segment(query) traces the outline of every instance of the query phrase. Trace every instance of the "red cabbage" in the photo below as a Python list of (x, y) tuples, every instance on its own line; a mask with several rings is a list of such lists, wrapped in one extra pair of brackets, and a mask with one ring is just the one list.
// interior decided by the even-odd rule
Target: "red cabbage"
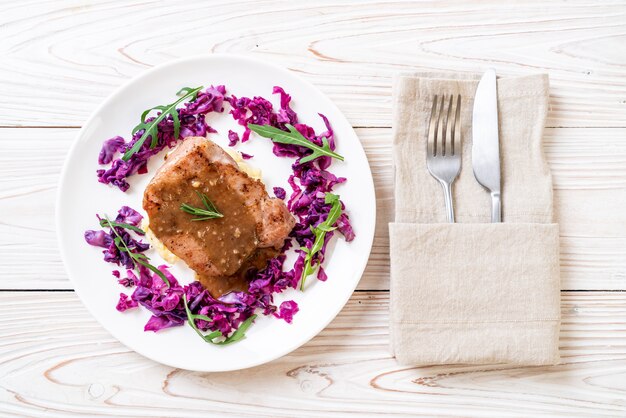
[(229, 146), (233, 147), (234, 146), (238, 143), (240, 139), (238, 134), (232, 130), (229, 130), (228, 135), (229, 142)]
[(280, 107), (277, 118), (277, 122), (285, 124), (286, 123), (293, 124), (297, 123), (298, 118), (296, 113), (292, 110), (290, 106), (291, 96), (285, 92), (283, 88), (276, 86), (273, 89), (273, 93), (276, 94), (276, 93), (280, 94)]
[(94, 231), (96, 230), (88, 230), (84, 232), (84, 237), (87, 243), (93, 246), (96, 246), (104, 248), (109, 248), (113, 242), (113, 238), (109, 234), (102, 230)]
[(127, 310), (138, 306), (137, 302), (129, 298), (128, 295), (124, 294), (125, 293), (120, 293), (119, 301), (118, 302), (116, 306), (116, 308), (119, 312), (123, 312)]
[(139, 226), (143, 218), (141, 214), (135, 210), (127, 206), (122, 206), (118, 212), (118, 215), (115, 220), (116, 222), (125, 223), (135, 226)]
[(136, 286), (139, 282), (139, 280), (132, 270), (126, 270), (126, 277), (120, 277), (119, 272), (116, 276), (118, 279), (118, 283), (123, 286), (129, 288)]
[(111, 163), (115, 154), (124, 150), (125, 146), (125, 142), (124, 138), (120, 136), (117, 136), (112, 138), (105, 141), (99, 154), (98, 163), (102, 165)]
[(150, 274), (149, 270), (143, 266), (139, 266), (139, 282), (130, 298), (150, 311), (153, 315), (146, 324), (144, 328), (145, 331), (158, 331), (167, 328), (184, 324), (186, 317), (182, 296), (185, 291), (178, 283), (175, 277), (168, 271), (167, 266), (162, 265), (157, 268), (167, 277), (170, 284), (169, 288), (157, 274)]
[(286, 192), (284, 188), (280, 187), (274, 187), (273, 190), (274, 194), (277, 198), (282, 199), (284, 200), (286, 196)]
[(318, 271), (317, 276), (318, 280), (325, 282), (328, 278), (327, 274), (326, 274), (324, 269), (320, 266), (318, 269)]
[(299, 310), (299, 308), (296, 302), (292, 300), (282, 302), (279, 308), (279, 312), (273, 315), (276, 317), (283, 319), (288, 323), (292, 323), (293, 317)]

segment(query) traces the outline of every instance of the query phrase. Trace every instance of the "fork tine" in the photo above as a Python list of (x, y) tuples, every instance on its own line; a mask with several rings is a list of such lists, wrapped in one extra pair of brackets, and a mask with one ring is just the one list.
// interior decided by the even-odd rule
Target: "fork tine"
[(461, 121), (460, 117), (461, 105), (461, 95), (457, 95), (457, 100), (455, 112), (453, 131), (453, 155), (461, 155), (462, 152), (460, 127)]
[(453, 125), (456, 121), (451, 118), (451, 116), (457, 116), (452, 114), (453, 108), (453, 100), (454, 96), (452, 94), (448, 104), (446, 115), (446, 123), (445, 127), (446, 131), (445, 144), (445, 156), (454, 156), (454, 147), (453, 143), (454, 139)]
[(436, 155), (436, 133), (437, 121), (436, 117), (437, 105), (437, 100), (438, 96), (436, 94), (433, 99), (433, 103), (432, 106), (430, 119), (429, 124), (427, 142), (427, 155)]
[(444, 127), (447, 122), (447, 115), (444, 123), (443, 115), (444, 117), (445, 93), (441, 98), (438, 115), (437, 129), (435, 137), (436, 145), (436, 150), (440, 151), (434, 155), (445, 156), (445, 131)]

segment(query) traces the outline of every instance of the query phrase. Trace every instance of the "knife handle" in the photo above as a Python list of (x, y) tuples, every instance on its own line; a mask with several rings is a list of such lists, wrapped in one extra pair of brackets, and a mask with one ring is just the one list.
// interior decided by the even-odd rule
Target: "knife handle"
[(500, 193), (496, 193), (492, 192), (491, 194), (492, 202), (492, 217), (491, 222), (494, 223), (498, 223), (502, 222), (501, 213), (501, 200)]

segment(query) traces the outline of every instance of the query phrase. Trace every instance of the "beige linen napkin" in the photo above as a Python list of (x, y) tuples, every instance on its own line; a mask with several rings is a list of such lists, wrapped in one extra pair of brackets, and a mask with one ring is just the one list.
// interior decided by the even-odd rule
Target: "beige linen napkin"
[[(391, 348), (398, 361), (405, 364), (504, 363), (530, 365), (553, 364), (559, 362), (558, 341), (560, 321), (560, 292), (558, 226), (553, 220), (552, 186), (550, 173), (544, 158), (541, 142), (548, 101), (548, 79), (546, 75), (498, 79), (498, 108), (499, 112), (502, 182), (502, 224), (490, 224), (490, 196), (474, 179), (471, 163), (471, 118), (474, 94), (480, 75), (406, 74), (396, 78), (394, 84), (394, 114), (395, 222), (390, 224), (391, 286)], [(432, 100), (434, 95), (462, 94), (462, 121), (463, 159), (461, 172), (454, 185), (454, 201), (457, 224), (447, 224), (441, 186), (429, 173), (426, 166), (425, 143)]]

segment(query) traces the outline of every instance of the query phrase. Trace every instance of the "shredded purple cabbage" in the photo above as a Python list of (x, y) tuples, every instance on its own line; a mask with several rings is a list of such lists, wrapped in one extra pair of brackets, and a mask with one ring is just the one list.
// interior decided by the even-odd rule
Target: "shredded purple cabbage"
[[(87, 230), (84, 234), (85, 241), (90, 245), (104, 248), (103, 252), (105, 261), (130, 269), (134, 268), (134, 264), (128, 253), (119, 250), (114, 241), (118, 235), (129, 249), (132, 249), (134, 252), (141, 253), (145, 251), (149, 248), (149, 244), (137, 239), (133, 238), (127, 229), (120, 227), (115, 227), (115, 231), (110, 227), (107, 232), (104, 230)], [(126, 223), (135, 226), (139, 225), (143, 217), (135, 210), (127, 206), (123, 206), (119, 211), (114, 221), (120, 223)]]
[(139, 278), (138, 283), (131, 297), (135, 301), (153, 314), (144, 327), (144, 331), (157, 331), (171, 327), (183, 325), (187, 317), (185, 311), (182, 297), (184, 293), (184, 288), (179, 285), (175, 277), (168, 271), (167, 266), (162, 265), (157, 268), (164, 273), (170, 283), (169, 288), (157, 274), (152, 274), (149, 270), (142, 266), (139, 267)]
[[(226, 337), (256, 312), (274, 316), (291, 323), (299, 308), (295, 301), (286, 301), (275, 307), (272, 296), (289, 288), (297, 288), (304, 268), (305, 251), (295, 248), (297, 256), (293, 267), (284, 271), (285, 253), (293, 245), (292, 238), (302, 247), (311, 248), (315, 237), (312, 229), (327, 219), (331, 205), (325, 203), (325, 194), (333, 192), (334, 186), (346, 182), (345, 178), (336, 176), (328, 170), (333, 160), (329, 157), (321, 157), (303, 164), (299, 163), (299, 159), (310, 153), (310, 149), (293, 145), (273, 143), (273, 151), (276, 156), (296, 159), (292, 166), (293, 174), (287, 179), (291, 189), (287, 203), (289, 209), (298, 221), (285, 244), (281, 255), (271, 260), (263, 270), (252, 272), (248, 291), (228, 293), (216, 299), (197, 281), (182, 287), (165, 265), (157, 267), (170, 283), (169, 288), (159, 276), (141, 265), (134, 271), (132, 262), (126, 253), (116, 250), (114, 230), (85, 231), (85, 239), (89, 244), (104, 248), (104, 260), (127, 268), (125, 278), (116, 270), (114, 275), (122, 286), (135, 289), (130, 297), (121, 293), (117, 308), (120, 312), (140, 305), (153, 314), (144, 327), (145, 331), (156, 331), (184, 324), (187, 318), (183, 300), (184, 295), (193, 314), (209, 317), (212, 321), (196, 320), (196, 326), (203, 331), (220, 331)], [(209, 132), (216, 132), (205, 123), (205, 115), (210, 112), (222, 112), (224, 100), (231, 105), (230, 114), (244, 129), (242, 136), (230, 129), (228, 136), (230, 147), (250, 139), (249, 123), (267, 125), (286, 130), (286, 124), (291, 124), (306, 138), (320, 146), (326, 138), (331, 149), (335, 149), (334, 133), (327, 117), (319, 114), (327, 130), (318, 135), (311, 126), (299, 123), (297, 115), (290, 106), (291, 96), (278, 86), (272, 92), (280, 95), (280, 107), (276, 111), (269, 101), (261, 97), (252, 98), (227, 96), (224, 86), (210, 87), (199, 94), (195, 101), (178, 110), (181, 125), (180, 138), (174, 138), (171, 117), (159, 123), (158, 144), (150, 149), (148, 140), (127, 162), (115, 157), (131, 148), (142, 135), (142, 131), (137, 132), (127, 144), (119, 135), (104, 142), (98, 162), (111, 165), (108, 169), (97, 170), (99, 182), (115, 185), (125, 192), (129, 186), (127, 178), (136, 173), (146, 173), (148, 159), (167, 147), (172, 148), (179, 140), (189, 136), (204, 136)], [(149, 246), (134, 237), (124, 228), (116, 227), (115, 231), (133, 251), (144, 252)], [(138, 226), (141, 221), (141, 214), (126, 206), (120, 209), (116, 221)], [(348, 216), (344, 211), (336, 223), (337, 230), (348, 242), (355, 238)], [(322, 248), (313, 261), (319, 264), (323, 262), (327, 245), (335, 231), (328, 231)], [(286, 199), (288, 194), (281, 186), (273, 189), (276, 198)], [(321, 265), (317, 271), (317, 280), (326, 281), (328, 277)], [(251, 158), (249, 154), (242, 154), (244, 159)]]
[(326, 281), (328, 277), (323, 268), (323, 267), (319, 266), (317, 276), (318, 280), (325, 282)]
[(98, 159), (98, 163), (102, 165), (111, 163), (114, 157), (117, 152), (122, 152), (125, 148), (125, 142), (124, 138), (120, 136), (117, 136), (105, 141), (100, 151)]
[(120, 293), (120, 297), (118, 302), (116, 306), (116, 308), (119, 312), (123, 312), (127, 310), (138, 306), (138, 303), (134, 300), (129, 298), (128, 295), (124, 294), (125, 293)]
[(231, 130), (229, 130), (228, 135), (229, 142), (229, 146), (233, 147), (234, 146), (240, 141), (239, 136), (237, 133)]
[(127, 288), (131, 288), (135, 286), (139, 283), (139, 281), (137, 277), (132, 270), (126, 270), (126, 277), (120, 277), (119, 272), (116, 276), (119, 284)]
[(273, 190), (275, 196), (280, 199), (284, 200), (286, 197), (286, 192), (284, 188), (280, 187), (274, 187)]
[(292, 323), (293, 317), (299, 310), (297, 303), (294, 300), (282, 302), (279, 308), (279, 312), (274, 315), (278, 318), (284, 319), (288, 323)]

